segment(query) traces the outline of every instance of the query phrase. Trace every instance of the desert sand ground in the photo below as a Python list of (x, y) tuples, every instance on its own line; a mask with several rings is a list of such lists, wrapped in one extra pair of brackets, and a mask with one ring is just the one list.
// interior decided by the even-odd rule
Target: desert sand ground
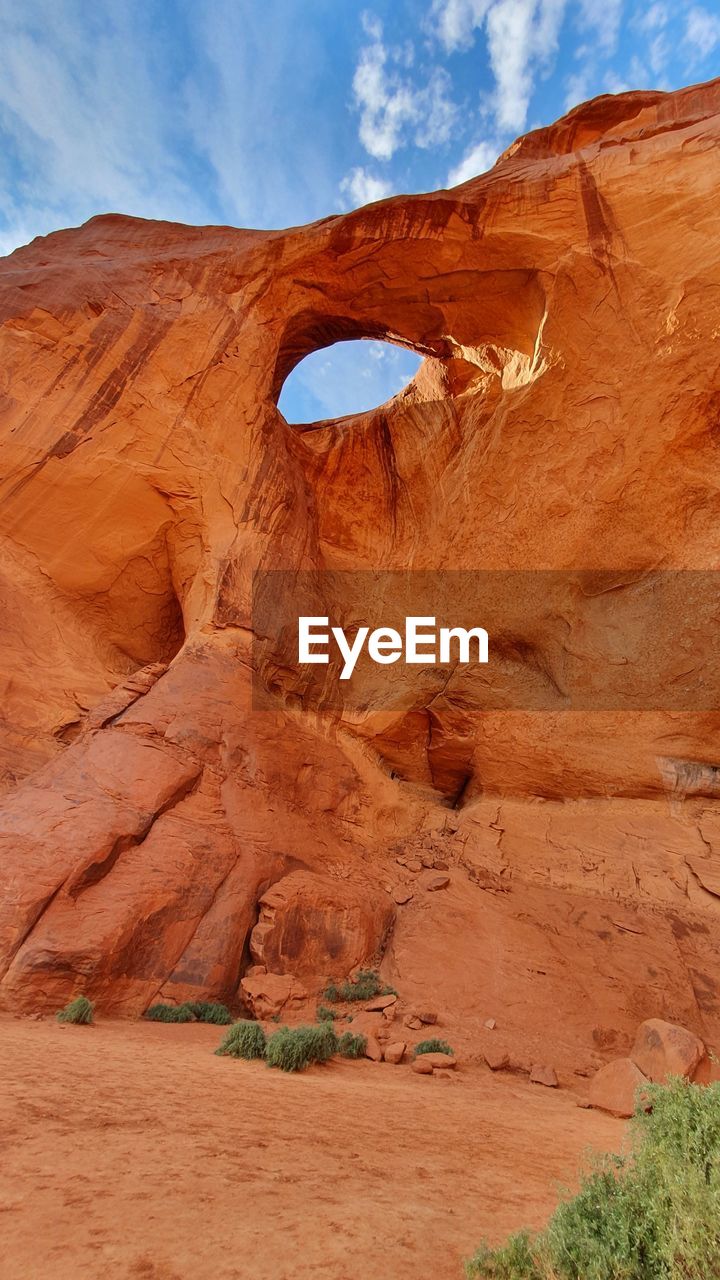
[(4, 1017), (0, 1022), (0, 1271), (5, 1280), (299, 1280), (306, 1277), (347, 1280), (418, 1280), (422, 1276), (461, 1278), (463, 1261), (484, 1235), (496, 1242), (521, 1225), (540, 1227), (556, 1203), (559, 1185), (571, 1183), (586, 1148), (619, 1149), (626, 1133), (622, 1122), (576, 1107), (573, 1097), (471, 1066), (452, 1081), (415, 1076), (408, 1067), (344, 1061), (288, 1077), (266, 1067), (213, 1056), (221, 1028), (104, 1021), (90, 1029)]

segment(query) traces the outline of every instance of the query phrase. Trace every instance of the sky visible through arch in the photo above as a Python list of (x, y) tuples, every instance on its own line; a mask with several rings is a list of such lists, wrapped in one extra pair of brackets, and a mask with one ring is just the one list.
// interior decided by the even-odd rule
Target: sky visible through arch
[[(380, 0), (366, 4), (341, 0), (14, 0), (0, 0), (0, 255), (35, 237), (109, 210), (176, 221), (275, 228), (303, 223), (387, 196), (453, 185), (485, 170), (518, 134), (546, 124), (589, 96), (638, 88), (670, 89), (720, 75), (720, 0)], [(376, 404), (386, 400), (392, 360), (368, 365), (377, 387)], [(337, 385), (347, 379), (340, 364)]]

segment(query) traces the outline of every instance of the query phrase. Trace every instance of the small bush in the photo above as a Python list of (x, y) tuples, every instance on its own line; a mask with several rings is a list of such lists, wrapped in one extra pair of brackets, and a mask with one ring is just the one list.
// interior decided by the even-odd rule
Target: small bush
[(197, 1002), (185, 1002), (177, 1006), (165, 1004), (156, 1004), (146, 1011), (145, 1018), (156, 1021), (168, 1023), (185, 1023), (193, 1021), (197, 1021), (219, 1025), (229, 1025), (232, 1021), (232, 1016), (223, 1004), (199, 1001)]
[(200, 1001), (198, 1002), (188, 1002), (188, 1007), (198, 1021), (215, 1025), (230, 1025), (233, 1019), (228, 1009), (221, 1003)]
[(338, 1037), (337, 1044), (337, 1052), (340, 1056), (352, 1059), (357, 1059), (364, 1056), (367, 1046), (367, 1039), (364, 1035), (356, 1034), (347, 1031)]
[(652, 1108), (649, 1114), (637, 1109), (631, 1124), (631, 1147), (629, 1156), (603, 1156), (584, 1174), (579, 1193), (559, 1206), (544, 1232), (534, 1236), (521, 1232), (496, 1251), (484, 1245), (466, 1265), (467, 1276), (481, 1280), (715, 1280), (720, 1274), (720, 1083), (701, 1088), (676, 1077), (667, 1084), (642, 1086)]
[(56, 1013), (57, 1021), (81, 1025), (89, 1025), (93, 1023), (93, 1017), (94, 1005), (85, 996), (81, 995), (72, 1000), (61, 1010)]
[(323, 1004), (318, 1004), (316, 1011), (316, 1016), (319, 1022), (326, 1021), (333, 1021), (337, 1019), (339, 1015), (336, 1011), (334, 1011)]
[(430, 1053), (441, 1053), (454, 1056), (454, 1050), (447, 1042), (438, 1038), (430, 1038), (417, 1044), (414, 1051), (414, 1056)]
[(397, 995), (395, 989), (383, 983), (376, 971), (368, 970), (360, 970), (354, 982), (346, 981), (339, 986), (334, 983), (329, 984), (323, 992), (324, 998), (334, 1003), (343, 1002), (363, 1001), (382, 995)]
[(177, 1006), (162, 1004), (156, 1004), (147, 1010), (144, 1017), (150, 1020), (166, 1023), (184, 1023), (197, 1020), (188, 1003)]
[(238, 1021), (229, 1028), (215, 1053), (219, 1056), (229, 1056), (249, 1060), (261, 1059), (265, 1057), (266, 1043), (265, 1031), (259, 1023), (251, 1021)]
[(326, 1022), (319, 1026), (304, 1026), (293, 1028), (283, 1027), (268, 1038), (266, 1049), (266, 1060), (269, 1066), (290, 1072), (299, 1071), (316, 1062), (325, 1062), (336, 1053), (338, 1041), (332, 1025)]

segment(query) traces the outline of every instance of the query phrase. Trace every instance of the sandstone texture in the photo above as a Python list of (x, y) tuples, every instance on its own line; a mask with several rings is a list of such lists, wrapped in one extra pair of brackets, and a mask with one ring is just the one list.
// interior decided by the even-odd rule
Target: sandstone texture
[[(54, 1010), (81, 989), (106, 1013), (139, 1014), (156, 1000), (278, 1001), (277, 982), (295, 980), (314, 997), (316, 979), (374, 958), (410, 1008), (440, 1008), (460, 1057), (489, 1008), (500, 1011), (503, 1042), (562, 1071), (590, 1054), (627, 1055), (639, 1021), (658, 1017), (686, 1027), (711, 1045), (720, 1039), (720, 715), (713, 711), (568, 710), (563, 680), (597, 670), (597, 652), (583, 638), (597, 570), (612, 570), (618, 596), (655, 569), (709, 569), (717, 566), (720, 333), (720, 83), (669, 94), (641, 92), (600, 99), (515, 143), (490, 172), (452, 191), (398, 198), (283, 233), (188, 227), (110, 215), (36, 241), (0, 262), (0, 568), (2, 708), (0, 726), (0, 1004), (16, 1010)], [(502, 659), (515, 680), (548, 696), (545, 711), (485, 710), (477, 680), (424, 667), (397, 668), (392, 703), (344, 706), (341, 694), (309, 699), (271, 636), (254, 633), (253, 574), (272, 570), (337, 572), (343, 616), (363, 617), (355, 570), (575, 569), (589, 575), (578, 598), (540, 612), (533, 629), (508, 620)], [(276, 408), (284, 378), (306, 354), (344, 338), (390, 339), (426, 357), (412, 384), (378, 410), (344, 419), (290, 427)]]

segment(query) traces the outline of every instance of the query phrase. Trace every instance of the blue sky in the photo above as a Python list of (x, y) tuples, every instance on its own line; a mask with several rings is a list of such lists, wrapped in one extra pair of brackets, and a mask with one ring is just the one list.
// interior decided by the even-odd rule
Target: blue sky
[[(382, 0), (366, 4), (342, 0), (0, 0), (0, 255), (49, 230), (78, 223), (108, 209), (154, 218), (263, 227), (296, 225), (392, 194), (433, 189), (464, 180), (487, 168), (516, 135), (550, 121), (589, 96), (631, 88), (672, 88), (720, 74), (720, 0)], [(393, 354), (367, 361), (375, 404), (393, 390), (404, 371)], [(346, 386), (347, 371), (334, 380)]]

